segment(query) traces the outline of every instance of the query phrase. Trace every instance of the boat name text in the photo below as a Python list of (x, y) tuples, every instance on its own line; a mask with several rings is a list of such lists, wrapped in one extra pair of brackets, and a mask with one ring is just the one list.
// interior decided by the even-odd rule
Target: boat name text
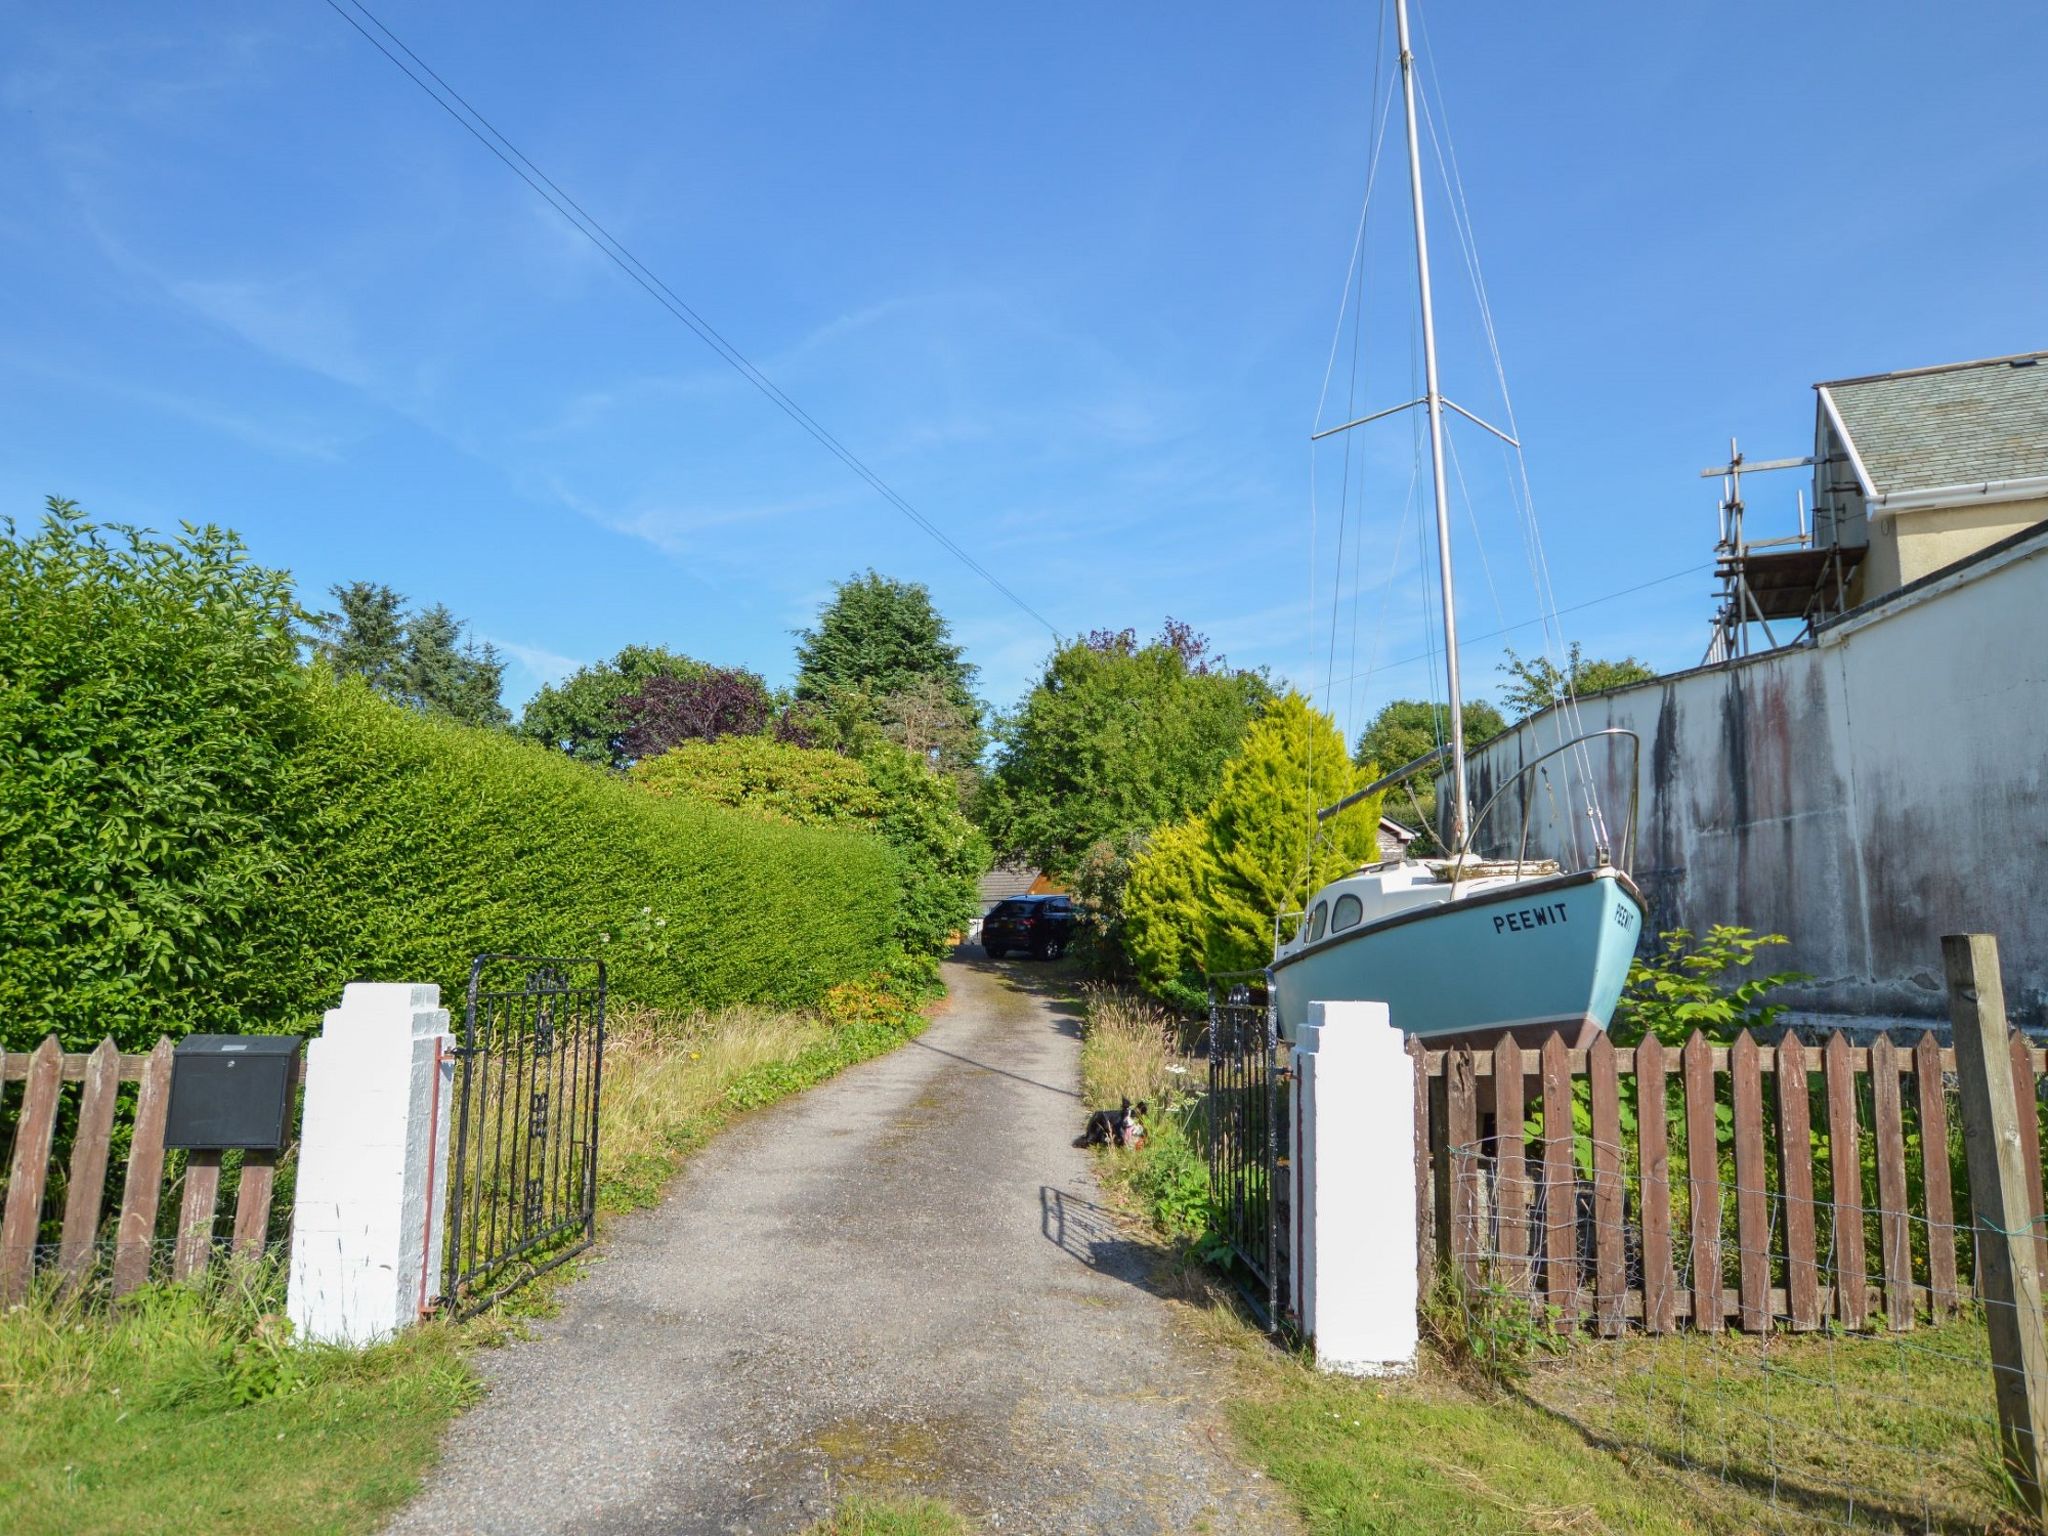
[(1532, 909), (1521, 909), (1494, 916), (1493, 921), (1496, 932), (1512, 931), (1519, 932), (1554, 924), (1564, 924), (1568, 918), (1565, 904), (1560, 902)]

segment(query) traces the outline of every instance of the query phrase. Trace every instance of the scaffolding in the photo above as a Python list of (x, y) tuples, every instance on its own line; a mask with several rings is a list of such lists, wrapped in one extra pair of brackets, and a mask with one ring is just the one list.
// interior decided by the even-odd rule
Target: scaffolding
[[(1704, 660), (1710, 666), (1752, 654), (1751, 626), (1762, 629), (1766, 650), (1799, 642), (1822, 620), (1849, 607), (1850, 581), (1865, 552), (1863, 547), (1818, 543), (1807, 522), (1804, 492), (1798, 496), (1798, 531), (1795, 535), (1752, 541), (1746, 536), (1742, 480), (1743, 474), (1812, 467), (1812, 456), (1749, 462), (1732, 437), (1728, 463), (1701, 471), (1701, 478), (1723, 480), (1715, 563), (1721, 597)], [(1784, 640), (1772, 626), (1773, 621), (1794, 626)]]

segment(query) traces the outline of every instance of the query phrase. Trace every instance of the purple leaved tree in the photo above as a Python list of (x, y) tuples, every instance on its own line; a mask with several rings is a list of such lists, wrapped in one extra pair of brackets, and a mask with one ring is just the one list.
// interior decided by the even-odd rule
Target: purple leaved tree
[(761, 677), (742, 669), (712, 668), (692, 677), (653, 676), (637, 692), (621, 698), (616, 706), (624, 751), (635, 759), (651, 758), (689, 741), (713, 741), (728, 735), (759, 734), (770, 717), (773, 706)]

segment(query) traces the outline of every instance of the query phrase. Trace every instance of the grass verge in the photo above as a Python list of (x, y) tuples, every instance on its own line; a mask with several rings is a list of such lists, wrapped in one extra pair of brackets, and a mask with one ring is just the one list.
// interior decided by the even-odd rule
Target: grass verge
[(1189, 1029), (1152, 1004), (1113, 990), (1086, 991), (1081, 1071), (1090, 1104), (1149, 1097), (1155, 1106), (1149, 1133), (1140, 1149), (1102, 1152), (1098, 1175), (1114, 1201), (1162, 1233), (1188, 1325), (1233, 1365), (1229, 1418), (1241, 1450), (1290, 1497), (1306, 1529), (1318, 1536), (1429, 1530), (1456, 1533), (1833, 1531), (1850, 1522), (1868, 1531), (2001, 1530), (2011, 1517), (1986, 1420), (1994, 1413), (1982, 1324), (1967, 1320), (1903, 1335), (1552, 1340), (1523, 1318), (1512, 1323), (1445, 1290), (1424, 1310), (1429, 1337), (1413, 1377), (1364, 1381), (1320, 1373), (1305, 1354), (1276, 1348), (1245, 1316), (1202, 1258), (1215, 1256), (1197, 1090), (1207, 1073)]
[(935, 1500), (883, 1501), (857, 1498), (848, 1501), (829, 1519), (810, 1527), (802, 1536), (973, 1536), (973, 1527), (951, 1507)]
[[(282, 1316), (282, 1272), (272, 1264), (216, 1271), (204, 1287), (155, 1287), (115, 1309), (45, 1293), (0, 1315), (0, 1529), (14, 1536), (72, 1533), (349, 1533), (373, 1529), (418, 1489), (448, 1423), (479, 1394), (472, 1351), (507, 1338), (515, 1325), (505, 1314), (541, 1311), (577, 1266), (565, 1266), (513, 1296), (513, 1306), (459, 1325), (431, 1321), (384, 1345), (361, 1351), (292, 1347)], [(886, 991), (852, 984), (833, 989), (822, 1008), (789, 1014), (749, 1008), (685, 1017), (630, 1011), (610, 1021), (606, 1046), (599, 1223), (656, 1201), (680, 1164), (731, 1119), (813, 1085), (920, 1032), (924, 1015)], [(933, 1523), (944, 1513), (877, 1506), (828, 1531), (945, 1536), (962, 1527)]]

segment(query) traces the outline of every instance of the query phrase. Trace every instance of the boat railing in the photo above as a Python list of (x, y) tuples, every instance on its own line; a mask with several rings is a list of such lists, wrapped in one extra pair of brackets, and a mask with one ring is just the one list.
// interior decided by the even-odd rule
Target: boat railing
[[(1587, 802), (1594, 819), (1594, 864), (1632, 872), (1640, 782), (1640, 740), (1636, 733), (1616, 726), (1583, 734), (1548, 749), (1526, 763), (1490, 795), (1473, 818), (1464, 840), (1454, 854), (1454, 871), (1474, 858), (1474, 846), (1494, 807), (1511, 791), (1516, 790), (1553, 759), (1570, 754), (1581, 754), (1591, 744), (1617, 746), (1625, 742), (1628, 754), (1628, 800), (1618, 849), (1606, 840), (1609, 831), (1597, 815), (1597, 797)], [(1521, 796), (1521, 822), (1515, 844), (1514, 862), (1519, 866), (1528, 863), (1528, 841), (1537, 800), (1532, 791)], [(1583, 770), (1590, 781), (1590, 768)]]
[(1278, 952), (1282, 942), (1282, 924), (1291, 919), (1307, 919), (1307, 910), (1276, 912), (1273, 919), (1273, 943), (1274, 953)]

